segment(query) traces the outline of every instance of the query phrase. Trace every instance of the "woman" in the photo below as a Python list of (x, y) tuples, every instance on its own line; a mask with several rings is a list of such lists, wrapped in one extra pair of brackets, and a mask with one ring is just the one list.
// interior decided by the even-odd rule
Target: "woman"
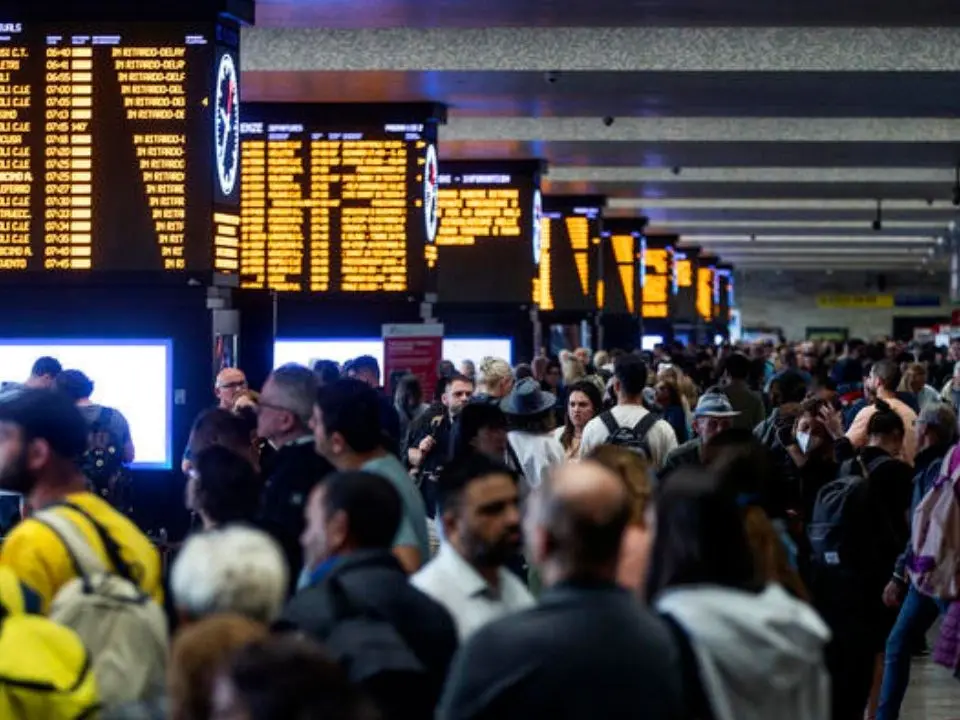
[(647, 590), (648, 598), (674, 630), (680, 644), (686, 694), (690, 701), (689, 716), (698, 720), (821, 720), (829, 716), (829, 679), (821, 656), (830, 631), (808, 605), (789, 596), (779, 585), (760, 583), (735, 497), (721, 489), (718, 480), (706, 471), (686, 467), (673, 475), (656, 502), (656, 531)]
[(421, 383), (415, 375), (409, 374), (401, 378), (397, 385), (394, 400), (394, 407), (400, 420), (401, 440), (401, 447), (407, 447), (410, 429), (423, 411), (430, 406), (423, 402), (423, 393)]
[(505, 360), (493, 357), (486, 357), (481, 360), (477, 378), (477, 399), (492, 404), (497, 404), (509, 394), (514, 384), (514, 380), (511, 367)]
[(601, 445), (593, 450), (587, 457), (615, 473), (620, 479), (628, 494), (630, 509), (630, 519), (623, 536), (617, 576), (618, 583), (639, 596), (643, 595), (653, 537), (654, 519), (652, 510), (653, 476), (652, 470), (645, 457), (626, 448), (609, 445)]
[(688, 427), (687, 414), (677, 385), (672, 380), (660, 380), (655, 387), (656, 403), (662, 409), (663, 417), (672, 427), (676, 436), (678, 445), (686, 442), (691, 439)]
[(579, 450), (583, 429), (590, 420), (602, 411), (602, 396), (595, 384), (589, 381), (582, 381), (574, 384), (568, 388), (567, 411), (565, 415), (564, 425), (555, 430), (555, 436), (563, 448), (566, 460), (579, 457)]
[(555, 398), (552, 394), (542, 391), (534, 380), (526, 379), (519, 382), (510, 394), (499, 405), (508, 419), (507, 451), (512, 465), (525, 480), (521, 495), (525, 497), (529, 490), (538, 487), (547, 476), (552, 467), (564, 462), (564, 450), (554, 435), (555, 421), (553, 410)]
[(453, 456), (457, 457), (472, 452), (478, 452), (503, 463), (507, 458), (507, 418), (499, 407), (483, 403), (468, 403), (457, 418), (453, 433)]
[(235, 523), (252, 524), (258, 512), (263, 484), (249, 461), (228, 448), (215, 445), (198, 452), (190, 470), (186, 487), (186, 508), (198, 514), (204, 530)]

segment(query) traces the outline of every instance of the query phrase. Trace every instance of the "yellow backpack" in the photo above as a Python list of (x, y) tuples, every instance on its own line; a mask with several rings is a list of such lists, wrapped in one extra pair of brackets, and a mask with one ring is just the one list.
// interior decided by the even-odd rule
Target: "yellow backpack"
[(42, 718), (46, 720), (75, 720), (95, 718), (99, 707), (98, 691), (89, 656), (80, 639), (74, 632), (43, 617), (22, 614), (22, 601), (15, 600), (20, 594), (18, 578), (7, 567), (0, 568), (0, 619), (0, 718), (11, 720)]

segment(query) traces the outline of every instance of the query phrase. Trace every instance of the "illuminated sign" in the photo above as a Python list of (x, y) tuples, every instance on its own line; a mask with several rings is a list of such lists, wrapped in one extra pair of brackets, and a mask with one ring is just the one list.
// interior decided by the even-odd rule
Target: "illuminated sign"
[(672, 249), (651, 247), (649, 241), (645, 241), (642, 247), (641, 277), (642, 281), (642, 317), (652, 319), (660, 319), (669, 317), (669, 306), (671, 294), (672, 276)]
[(518, 304), (529, 303), (540, 254), (538, 248), (551, 241), (542, 234), (542, 201), (539, 194), (539, 164), (530, 162), (476, 163), (466, 161), (442, 164), (438, 180), (438, 206), (439, 226), (435, 242), (426, 248), (426, 263), (435, 280), (440, 302), (493, 302)]
[(600, 213), (606, 199), (601, 196), (547, 196), (543, 201), (544, 213), (541, 222), (541, 246), (539, 257), (538, 275), (534, 284), (534, 302), (543, 310), (590, 312), (597, 308), (596, 301), (600, 236)]
[[(423, 292), (423, 250), (437, 226), (437, 178), (434, 122), (402, 123), (371, 122), (370, 117), (354, 119), (341, 106), (265, 105), (255, 103), (243, 105), (241, 178), (243, 219), (240, 238), (240, 286), (291, 292), (398, 293)], [(391, 106), (379, 106), (380, 115), (391, 113)]]
[(706, 266), (700, 266), (697, 272), (697, 286), (696, 301), (697, 311), (701, 318), (706, 321), (711, 321), (713, 318), (713, 307), (714, 284), (713, 279), (714, 273), (713, 268)]
[[(216, 193), (214, 86), (216, 60), (236, 57), (236, 48), (218, 48), (207, 39), (214, 35), (215, 25), (152, 24), (38, 25), (7, 23), (7, 34), (0, 34), (0, 271), (82, 271), (130, 272), (235, 270), (236, 243), (220, 250), (217, 216), (226, 227), (237, 227), (239, 190), (225, 185)], [(238, 87), (235, 71), (228, 83), (228, 121), (237, 116)], [(224, 154), (223, 170), (229, 170), (230, 158)]]

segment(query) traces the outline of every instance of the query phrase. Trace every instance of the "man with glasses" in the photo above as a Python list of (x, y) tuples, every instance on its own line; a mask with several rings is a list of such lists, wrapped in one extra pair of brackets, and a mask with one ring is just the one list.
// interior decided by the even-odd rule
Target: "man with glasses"
[(313, 488), (333, 470), (332, 466), (314, 451), (313, 435), (309, 426), (318, 384), (316, 375), (306, 367), (288, 363), (276, 369), (268, 378), (261, 391), (257, 408), (257, 434), (275, 450), (263, 463), (264, 486), (258, 525), (272, 535), (280, 544), (290, 565), (291, 591), (295, 586), (297, 577), (302, 568), (302, 552), (300, 537), (304, 529), (304, 506)]
[(224, 368), (217, 376), (215, 384), (215, 394), (218, 399), (220, 408), (231, 412), (235, 410), (236, 402), (248, 389), (247, 379), (243, 371), (237, 368)]

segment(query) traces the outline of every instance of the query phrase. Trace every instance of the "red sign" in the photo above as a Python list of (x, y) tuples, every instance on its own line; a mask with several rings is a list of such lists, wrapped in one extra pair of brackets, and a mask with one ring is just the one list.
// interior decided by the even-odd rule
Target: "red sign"
[(437, 381), (437, 371), (442, 358), (443, 324), (391, 324), (382, 326), (382, 335), (384, 343), (384, 374), (385, 386), (392, 391), (395, 386), (395, 379), (407, 374), (413, 374), (419, 378), (425, 399), (430, 398)]

